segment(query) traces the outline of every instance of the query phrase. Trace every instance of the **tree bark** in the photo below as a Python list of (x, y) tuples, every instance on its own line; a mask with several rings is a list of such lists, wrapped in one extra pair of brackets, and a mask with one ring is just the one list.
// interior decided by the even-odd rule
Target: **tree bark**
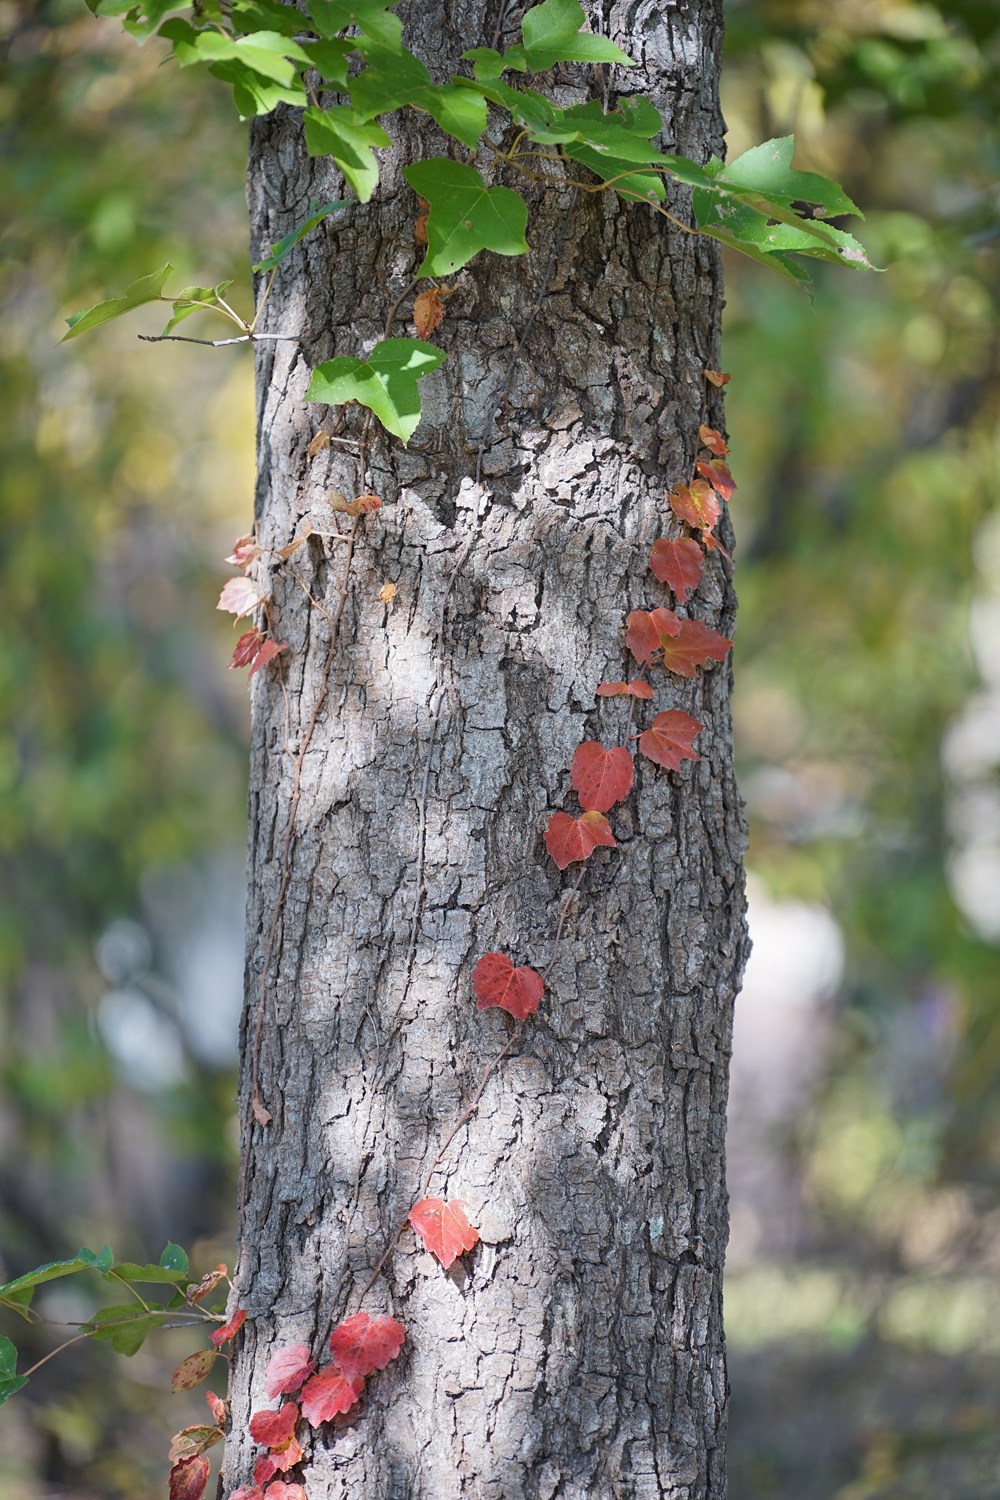
[[(505, 1015), (477, 1012), (469, 979), (477, 958), (494, 948), (544, 970), (564, 900), (568, 917), (544, 1001), (443, 1158), (429, 1191), (465, 1203), (482, 1243), (447, 1272), (407, 1233), (363, 1302), (406, 1325), (403, 1355), (369, 1382), (359, 1408), (316, 1434), (301, 1477), (310, 1499), (423, 1500), (631, 1496), (723, 1500), (727, 1388), (720, 1302), (726, 1226), (724, 1131), (732, 1005), (746, 953), (741, 870), (744, 830), (732, 769), (729, 663), (688, 681), (654, 672), (658, 709), (680, 707), (703, 722), (699, 760), (673, 775), (639, 761), (633, 795), (610, 815), (619, 848), (594, 853), (571, 900), (578, 866), (559, 874), (541, 842), (548, 812), (574, 806), (568, 764), (582, 739), (622, 743), (629, 715), (621, 700), (594, 700), (599, 681), (629, 675), (622, 628), (627, 610), (671, 602), (645, 566), (652, 539), (676, 534), (665, 497), (693, 469), (699, 422), (721, 425), (721, 401), (702, 373), (719, 365), (720, 265), (716, 246), (608, 193), (529, 184), (529, 258), (483, 255), (456, 277), (437, 338), (449, 358), (422, 386), (424, 419), (407, 448), (372, 427), (364, 485), (383, 497), (382, 511), (357, 523), (354, 545), (313, 538), (273, 572), (271, 623), (288, 650), (253, 682), (247, 995), (243, 1035), (244, 1191), (236, 1297), (249, 1314), (234, 1357), (225, 1491), (249, 1481), (255, 1453), (245, 1423), (265, 1401), (262, 1374), (277, 1346), (305, 1341), (321, 1354), (333, 1323), (352, 1312), (387, 1243), (418, 1197), (439, 1147), (510, 1031)], [(279, 548), (304, 528), (352, 534), (326, 495), (360, 491), (353, 450), (336, 442), (310, 459), (309, 442), (338, 412), (302, 403), (311, 370), (324, 358), (369, 350), (416, 270), (416, 199), (399, 166), (456, 148), (412, 112), (389, 123), (394, 140), (375, 201), (329, 221), (302, 244), (272, 290), (265, 327), (303, 340), (257, 344), (260, 538)], [(723, 149), (717, 94), (722, 0), (615, 1), (588, 7), (589, 21), (639, 60), (612, 83), (651, 96), (665, 117), (664, 142), (700, 161)], [(249, 189), (254, 258), (342, 187), (329, 160), (307, 158), (297, 112), (283, 109), (252, 126)], [(508, 4), (471, 0), (406, 7), (407, 42), (444, 81), (465, 47), (492, 43)], [(714, 551), (688, 613), (731, 635), (735, 605), (726, 561)], [(550, 76), (562, 100), (607, 87), (606, 70), (573, 66)], [(348, 407), (341, 437), (364, 432), (364, 413)], [(521, 6), (502, 23), (501, 44), (517, 41)], [(391, 332), (410, 334), (411, 291)], [(253, 1120), (255, 1073), (270, 1124)], [(668, 207), (687, 218), (686, 193), (669, 189)]]

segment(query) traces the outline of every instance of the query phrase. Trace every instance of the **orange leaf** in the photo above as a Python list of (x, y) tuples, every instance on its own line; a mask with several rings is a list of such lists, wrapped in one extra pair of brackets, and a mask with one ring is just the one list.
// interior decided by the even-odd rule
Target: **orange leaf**
[(409, 1221), (427, 1248), (447, 1270), (460, 1254), (473, 1248), (478, 1241), (478, 1231), (471, 1226), (458, 1203), (447, 1203), (435, 1197), (420, 1200), (409, 1212)]
[(730, 380), (732, 376), (728, 373), (721, 373), (707, 368), (704, 373), (706, 378), (710, 383), (719, 388), (724, 387)]
[(444, 311), (444, 298), (446, 294), (441, 288), (433, 287), (419, 294), (414, 302), (413, 319), (419, 338), (425, 338), (443, 321)]
[[(191, 1284), (187, 1286), (185, 1293), (187, 1301), (191, 1303), (196, 1303), (202, 1300), (207, 1296), (227, 1277), (228, 1269), (225, 1263), (219, 1263), (214, 1270), (208, 1273), (196, 1284)], [(237, 652), (241, 643), (249, 636), (255, 634), (259, 636), (259, 632), (247, 632), (237, 644)], [(236, 664), (234, 652), (234, 665)], [(241, 661), (239, 665), (245, 664)]]
[(200, 1500), (208, 1481), (210, 1470), (209, 1460), (203, 1456), (192, 1456), (180, 1460), (172, 1465), (169, 1475), (169, 1500)]
[(722, 661), (731, 648), (732, 642), (701, 622), (693, 620), (681, 621), (680, 629), (675, 639), (664, 638), (661, 643), (663, 650), (662, 663), (667, 670), (683, 677), (694, 677), (697, 666), (704, 666), (709, 660)]
[(660, 582), (665, 583), (675, 594), (679, 603), (684, 604), (689, 594), (696, 590), (700, 581), (703, 563), (703, 552), (697, 542), (689, 537), (676, 540), (657, 539), (653, 544), (649, 559), (649, 567)]
[(728, 452), (728, 447), (721, 433), (716, 429), (703, 424), (699, 428), (699, 437), (702, 444), (718, 457), (725, 457)]
[(279, 1448), (270, 1449), (269, 1456), (276, 1472), (286, 1472), (295, 1467), (301, 1462), (303, 1455), (303, 1449), (297, 1440), (293, 1437)]
[(723, 500), (729, 501), (736, 488), (736, 485), (728, 465), (721, 457), (720, 458), (712, 461), (699, 461), (696, 466), (700, 474), (708, 481)]
[(500, 952), (490, 952), (481, 957), (474, 968), (472, 979), (479, 1010), (499, 1006), (520, 1021), (537, 1010), (544, 991), (543, 979), (535, 970), (527, 966), (515, 967), (511, 959)]
[(224, 1434), (219, 1427), (205, 1424), (194, 1424), (183, 1429), (172, 1438), (168, 1458), (173, 1464), (200, 1454), (223, 1439)]
[(414, 241), (417, 246), (426, 246), (428, 242), (427, 228), (430, 204), (424, 199), (418, 196), (418, 202), (422, 210), (415, 221), (414, 232)]
[(575, 819), (565, 812), (557, 812), (550, 817), (544, 837), (547, 849), (559, 869), (565, 869), (570, 863), (587, 859), (597, 846), (617, 847), (607, 819), (600, 811), (592, 810)]
[(649, 759), (674, 771), (680, 770), (681, 760), (688, 758), (695, 760), (701, 758), (693, 751), (692, 743), (697, 734), (703, 729), (703, 725), (691, 716), (679, 710), (670, 710), (656, 715), (651, 726), (639, 736), (639, 749)]
[(211, 1413), (217, 1425), (222, 1426), (226, 1419), (228, 1409), (225, 1401), (210, 1390), (205, 1393), (207, 1403)]
[(171, 1378), (171, 1391), (175, 1393), (193, 1389), (203, 1381), (210, 1372), (218, 1356), (215, 1350), (200, 1350), (188, 1356), (179, 1363)]
[(702, 479), (693, 481), (691, 485), (681, 482), (675, 485), (668, 498), (675, 515), (681, 520), (702, 531), (711, 531), (719, 518), (720, 512), (719, 498), (710, 484)]
[(266, 1395), (270, 1400), (281, 1394), (297, 1390), (315, 1369), (308, 1346), (304, 1344), (283, 1347), (272, 1357), (265, 1372), (264, 1387)]
[(649, 663), (662, 646), (664, 637), (677, 635), (680, 629), (681, 622), (674, 612), (663, 608), (657, 608), (652, 611), (631, 611), (626, 620), (626, 645), (636, 660), (643, 664)]
[(311, 1426), (315, 1428), (339, 1414), (345, 1413), (356, 1404), (363, 1386), (363, 1381), (349, 1382), (335, 1365), (330, 1365), (310, 1378), (302, 1388), (300, 1399), (302, 1413)]
[(652, 687), (642, 679), (634, 679), (626, 683), (622, 681), (601, 683), (596, 690), (598, 696), (611, 696), (628, 695), (642, 699), (650, 699), (654, 696)]
[(633, 759), (628, 750), (620, 746), (607, 749), (598, 742), (588, 741), (580, 745), (574, 755), (571, 773), (571, 783), (578, 794), (581, 806), (588, 811), (605, 812), (628, 796), (632, 786), (634, 773)]
[(226, 1325), (210, 1334), (210, 1340), (218, 1348), (231, 1339), (242, 1326), (246, 1316), (245, 1310), (240, 1309), (235, 1312), (232, 1318)]
[(389, 1362), (397, 1357), (405, 1340), (405, 1330), (399, 1322), (388, 1316), (371, 1317), (362, 1311), (338, 1325), (331, 1334), (329, 1346), (337, 1366), (346, 1380), (352, 1384), (363, 1382), (366, 1376), (376, 1370), (384, 1369)]

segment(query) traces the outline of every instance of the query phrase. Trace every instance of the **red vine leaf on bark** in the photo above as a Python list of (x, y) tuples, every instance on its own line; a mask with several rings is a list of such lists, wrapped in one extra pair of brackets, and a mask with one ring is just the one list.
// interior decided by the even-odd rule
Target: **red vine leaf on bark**
[(629, 682), (619, 681), (601, 683), (596, 690), (598, 696), (612, 696), (629, 695), (639, 699), (652, 699), (654, 695), (652, 687), (642, 679), (633, 679)]
[(336, 1366), (331, 1365), (311, 1377), (302, 1388), (300, 1399), (302, 1413), (311, 1426), (315, 1428), (339, 1414), (346, 1413), (357, 1401), (361, 1393), (363, 1382), (350, 1383)]
[(352, 501), (347, 499), (341, 491), (332, 490), (327, 493), (327, 501), (332, 511), (354, 517), (375, 512), (381, 508), (382, 502), (379, 496), (369, 493), (363, 494)]
[(309, 1347), (303, 1343), (279, 1349), (271, 1359), (265, 1372), (264, 1383), (265, 1395), (272, 1400), (279, 1395), (297, 1390), (315, 1370), (315, 1365), (310, 1356)]
[(224, 1425), (228, 1411), (227, 1402), (210, 1390), (205, 1393), (207, 1403), (211, 1413), (217, 1425), (221, 1427)]
[(398, 1356), (405, 1340), (405, 1331), (402, 1324), (391, 1317), (381, 1315), (373, 1317), (361, 1312), (339, 1324), (331, 1335), (329, 1345), (335, 1364), (349, 1383), (355, 1384), (376, 1370), (384, 1369), (389, 1362)]
[(707, 448), (718, 457), (723, 458), (728, 454), (728, 447), (722, 434), (716, 429), (703, 424), (699, 428), (699, 438), (703, 446)]
[(515, 967), (512, 960), (501, 952), (489, 952), (479, 959), (473, 971), (472, 980), (479, 1010), (499, 1006), (520, 1021), (537, 1010), (544, 991), (543, 979), (535, 970), (527, 966)]
[(250, 670), (249, 677), (253, 677), (260, 669), (275, 658), (281, 652), (287, 648), (287, 643), (277, 643), (272, 639), (268, 639), (263, 642)]
[(426, 246), (428, 242), (427, 228), (430, 206), (426, 199), (418, 196), (418, 201), (421, 211), (415, 222), (414, 229), (414, 241), (417, 246)]
[(269, 1457), (273, 1464), (275, 1471), (284, 1473), (297, 1466), (303, 1459), (303, 1449), (294, 1437), (279, 1448), (274, 1448), (269, 1451)]
[(254, 1441), (268, 1448), (281, 1448), (292, 1438), (299, 1418), (299, 1408), (295, 1402), (284, 1403), (278, 1410), (261, 1410), (252, 1414), (249, 1420), (249, 1432)]
[(730, 380), (732, 376), (728, 373), (723, 373), (706, 368), (704, 373), (707, 380), (713, 385), (718, 388), (723, 388)]
[(662, 640), (662, 662), (665, 669), (683, 677), (694, 677), (697, 667), (706, 665), (709, 660), (722, 661), (730, 649), (732, 642), (701, 622), (694, 620), (685, 620), (680, 623), (680, 628), (674, 640), (666, 637)]
[(245, 576), (228, 580), (221, 593), (216, 608), (221, 611), (232, 613), (238, 619), (251, 613), (265, 598), (258, 585)]
[(210, 1334), (210, 1341), (218, 1348), (231, 1339), (242, 1326), (246, 1316), (246, 1310), (238, 1309), (229, 1322), (219, 1329)]
[(225, 559), (228, 564), (241, 568), (247, 568), (261, 556), (261, 550), (254, 534), (247, 534), (237, 539), (232, 554)]
[(721, 513), (719, 498), (711, 484), (703, 478), (690, 483), (680, 482), (673, 487), (668, 498), (674, 514), (685, 523), (704, 532), (713, 529)]
[(442, 322), (444, 314), (444, 299), (452, 293), (450, 288), (433, 287), (417, 295), (414, 303), (413, 320), (419, 338), (425, 338)]
[(664, 608), (657, 608), (651, 611), (630, 611), (626, 621), (626, 644), (633, 657), (641, 664), (648, 664), (661, 648), (665, 637), (677, 635), (681, 622), (674, 612)]
[(725, 501), (729, 501), (736, 488), (736, 485), (728, 465), (721, 457), (711, 461), (702, 460), (697, 463), (698, 472), (709, 482), (714, 489)]
[(565, 869), (570, 863), (587, 859), (597, 846), (617, 847), (607, 818), (599, 810), (586, 811), (579, 819), (564, 812), (554, 813), (549, 819), (544, 838), (548, 851), (559, 869)]
[(457, 1202), (448, 1203), (438, 1198), (421, 1199), (409, 1212), (409, 1221), (427, 1249), (437, 1258), (446, 1270), (458, 1256), (474, 1247), (479, 1239), (478, 1231), (471, 1225)]
[(261, 1485), (255, 1484), (251, 1486), (242, 1486), (230, 1494), (229, 1500), (264, 1500), (264, 1491)]
[[(190, 1284), (186, 1287), (185, 1294), (186, 1300), (193, 1304), (202, 1300), (212, 1292), (221, 1282), (227, 1278), (228, 1270), (226, 1263), (219, 1263), (212, 1271), (203, 1276), (197, 1284)], [(247, 638), (241, 636), (241, 641)], [(255, 632), (247, 632), (248, 635)]]
[(269, 1485), (264, 1493), (264, 1500), (307, 1500), (306, 1492), (301, 1484), (282, 1481), (275, 1481)]
[(628, 750), (619, 746), (608, 749), (598, 742), (586, 741), (579, 746), (574, 755), (571, 771), (571, 784), (577, 792), (581, 806), (587, 811), (606, 812), (627, 797), (633, 784), (634, 770), (633, 758)]
[(254, 627), (241, 635), (237, 641), (231, 661), (228, 665), (228, 669), (233, 670), (242, 668), (254, 661), (265, 641), (265, 637), (259, 628)]
[(169, 1500), (200, 1500), (208, 1481), (210, 1470), (209, 1460), (205, 1456), (197, 1455), (182, 1459), (172, 1465), (169, 1475)]
[(688, 758), (695, 760), (701, 758), (693, 751), (692, 741), (704, 727), (698, 720), (680, 710), (669, 710), (656, 715), (651, 726), (639, 736), (639, 749), (648, 759), (673, 771), (679, 770), (682, 760)]
[(675, 540), (658, 539), (654, 542), (649, 556), (649, 567), (659, 581), (666, 584), (675, 594), (679, 603), (686, 603), (688, 596), (696, 590), (701, 578), (704, 554), (697, 542), (689, 537)]
[(208, 1376), (218, 1356), (216, 1350), (199, 1350), (183, 1359), (175, 1369), (171, 1378), (171, 1391), (175, 1393), (193, 1389)]
[(219, 1426), (205, 1424), (194, 1424), (183, 1429), (172, 1438), (168, 1455), (170, 1463), (178, 1463), (183, 1460), (201, 1454), (223, 1439), (224, 1433)]
[(253, 1473), (256, 1486), (260, 1487), (267, 1483), (278, 1472), (278, 1468), (271, 1453), (257, 1457), (255, 1461)]

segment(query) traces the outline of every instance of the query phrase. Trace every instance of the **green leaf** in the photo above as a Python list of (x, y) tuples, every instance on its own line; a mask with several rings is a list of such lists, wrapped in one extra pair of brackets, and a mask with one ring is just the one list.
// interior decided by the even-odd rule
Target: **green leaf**
[(331, 38), (355, 25), (363, 35), (393, 50), (400, 50), (402, 37), (402, 25), (397, 16), (385, 13), (395, 0), (346, 0), (311, 0), (307, 8), (316, 30), (323, 37)]
[(151, 1284), (163, 1284), (175, 1286), (186, 1278), (188, 1272), (150, 1264), (122, 1263), (113, 1268), (109, 1275), (109, 1280), (119, 1280), (129, 1285), (138, 1283)]
[(547, 99), (536, 91), (528, 89), (515, 89), (499, 80), (490, 82), (470, 80), (459, 76), (454, 78), (454, 84), (473, 92), (508, 110), (515, 122), (526, 126), (533, 134), (546, 128), (550, 125), (556, 112)]
[(545, 0), (540, 4), (527, 11), (522, 20), (524, 54), (530, 67), (536, 71), (545, 71), (558, 62), (572, 61), (617, 63), (627, 66), (635, 65), (630, 57), (608, 39), (579, 31), (586, 18), (578, 0)]
[(164, 1318), (146, 1312), (132, 1303), (102, 1308), (81, 1330), (97, 1340), (110, 1342), (116, 1352), (129, 1356), (137, 1352), (147, 1336), (153, 1329), (163, 1326)]
[(304, 28), (304, 19), (302, 13), (293, 7), (270, 0), (234, 0), (231, 15), (234, 26), (243, 34), (257, 31), (272, 30), (290, 36), (297, 36)]
[(22, 1290), (0, 1296), (0, 1303), (29, 1322), (34, 1321), (29, 1310), (34, 1291), (33, 1287), (22, 1288)]
[(471, 61), (475, 78), (480, 81), (488, 82), (499, 80), (505, 70), (512, 69), (521, 72), (526, 70), (527, 65), (522, 48), (514, 46), (505, 57), (491, 48), (473, 48), (461, 54), (461, 59)]
[(112, 1267), (113, 1257), (109, 1248), (105, 1246), (99, 1254), (82, 1247), (72, 1259), (46, 1263), (0, 1287), (0, 1300), (49, 1281), (85, 1270), (95, 1270), (104, 1275)]
[(420, 421), (419, 379), (435, 370), (446, 357), (442, 350), (424, 341), (404, 338), (390, 338), (376, 345), (366, 360), (350, 356), (333, 358), (314, 369), (306, 400), (334, 404), (356, 401), (371, 410), (387, 430), (407, 443)]
[(304, 88), (298, 77), (292, 88), (269, 81), (239, 60), (213, 64), (208, 68), (209, 73), (231, 86), (235, 105), (241, 121), (268, 114), (280, 103), (303, 106), (306, 98)]
[(426, 67), (414, 54), (401, 47), (391, 51), (377, 44), (364, 43), (359, 47), (369, 65), (351, 81), (351, 106), (358, 119), (368, 120), (411, 104), (426, 110), (442, 128), (471, 149), (475, 147), (486, 128), (487, 106), (479, 91), (452, 85), (435, 85)]
[(122, 315), (141, 305), (161, 299), (162, 288), (173, 268), (169, 263), (159, 270), (133, 282), (120, 297), (105, 301), (75, 313), (66, 319), (70, 331), (62, 338), (64, 342)]
[(349, 61), (355, 49), (352, 42), (333, 40), (305, 43), (303, 49), (307, 56), (310, 64), (320, 75), (323, 79), (334, 84), (338, 90), (348, 91), (348, 81)]
[(308, 64), (308, 58), (302, 46), (280, 32), (262, 31), (235, 38), (213, 30), (197, 31), (180, 17), (165, 21), (158, 34), (170, 40), (181, 67), (234, 61), (276, 83), (288, 88), (298, 81), (296, 63)]
[(200, 311), (213, 311), (224, 312), (219, 303), (219, 299), (232, 283), (232, 278), (221, 282), (214, 287), (205, 287), (193, 286), (185, 288), (172, 300), (173, 314), (164, 329), (164, 334), (168, 334), (189, 316)]
[(311, 214), (302, 224), (271, 246), (269, 255), (251, 267), (254, 272), (265, 272), (273, 269), (282, 263), (294, 247), (331, 213), (350, 206), (350, 200), (335, 200), (314, 209)]
[(465, 264), (483, 248), (504, 255), (524, 254), (530, 249), (525, 238), (527, 211), (524, 200), (513, 190), (502, 187), (488, 189), (474, 168), (443, 158), (416, 163), (404, 169), (403, 175), (430, 206), (427, 228), (428, 249), (418, 274), (440, 276), (451, 274)]
[(16, 1374), (17, 1349), (7, 1337), (0, 1336), (0, 1406), (18, 1390), (27, 1384), (27, 1378)]
[(372, 149), (391, 146), (390, 138), (377, 122), (359, 122), (351, 109), (340, 105), (327, 109), (307, 108), (304, 113), (306, 142), (309, 155), (331, 155), (361, 202), (368, 202), (377, 186), (379, 166)]
[(160, 1257), (159, 1266), (163, 1269), (186, 1276), (189, 1274), (189, 1257), (182, 1247), (173, 1242), (168, 1242), (165, 1247)]
[(793, 170), (791, 164), (794, 151), (794, 135), (773, 139), (752, 148), (729, 164), (717, 172), (716, 179), (720, 185), (750, 190), (787, 207), (796, 202), (815, 204), (828, 215), (863, 215), (838, 184), (818, 174)]

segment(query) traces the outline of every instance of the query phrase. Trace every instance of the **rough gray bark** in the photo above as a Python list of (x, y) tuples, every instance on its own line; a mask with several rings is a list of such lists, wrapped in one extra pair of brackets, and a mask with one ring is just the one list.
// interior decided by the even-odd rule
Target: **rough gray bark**
[[(699, 422), (721, 423), (721, 404), (702, 371), (719, 365), (720, 270), (716, 247), (608, 194), (531, 189), (530, 258), (482, 256), (458, 277), (438, 339), (450, 357), (423, 386), (425, 419), (408, 447), (378, 436), (365, 483), (386, 503), (358, 529), (339, 640), (326, 674), (332, 624), (302, 589), (335, 615), (348, 547), (313, 540), (273, 575), (272, 622), (289, 651), (253, 684), (251, 871), (242, 1107), (247, 1118), (258, 998), (275, 909), (280, 913), (265, 980), (259, 1088), (273, 1121), (248, 1127), (237, 1298), (249, 1315), (234, 1362), (226, 1489), (248, 1482), (254, 1454), (245, 1420), (263, 1404), (262, 1373), (277, 1345), (306, 1341), (322, 1352), (332, 1323), (350, 1312), (393, 1231), (418, 1197), (435, 1152), (509, 1028), (500, 1012), (476, 1013), (469, 976), (477, 957), (496, 947), (542, 970), (577, 866), (560, 876), (541, 843), (548, 811), (576, 808), (567, 768), (582, 738), (622, 742), (628, 709), (593, 695), (600, 680), (628, 675), (622, 626), (628, 609), (669, 602), (645, 567), (651, 540), (672, 530), (665, 496), (693, 468)], [(360, 1407), (315, 1437), (302, 1476), (311, 1500), (626, 1496), (722, 1500), (727, 1389), (720, 1307), (726, 1220), (724, 1133), (731, 1008), (744, 960), (741, 812), (732, 773), (728, 663), (690, 682), (655, 673), (656, 709), (679, 706), (704, 722), (700, 759), (674, 776), (640, 762), (634, 794), (610, 816), (620, 845), (588, 862), (542, 1008), (448, 1151), (431, 1192), (465, 1201), (483, 1243), (447, 1273), (407, 1234), (363, 1305), (399, 1317), (408, 1333), (402, 1357), (370, 1381)], [(351, 451), (335, 445), (310, 460), (309, 440), (338, 414), (302, 403), (311, 368), (326, 357), (370, 348), (415, 268), (415, 198), (397, 169), (409, 159), (454, 150), (432, 127), (404, 117), (376, 201), (309, 237), (271, 294), (267, 329), (303, 333), (303, 342), (258, 345), (259, 531), (267, 546), (285, 545), (308, 518), (319, 531), (350, 530), (326, 505), (327, 490), (358, 491)], [(591, 4), (590, 19), (641, 63), (614, 83), (652, 96), (666, 117), (664, 140), (700, 161), (722, 146), (717, 94), (722, 0)], [(254, 124), (249, 181), (254, 256), (339, 189), (331, 163), (307, 159), (296, 113), (282, 112)], [(509, 45), (521, 12), (492, 0), (404, 7), (408, 43), (444, 79), (462, 48), (491, 41), (503, 10)], [(735, 611), (726, 562), (714, 552), (689, 613), (730, 635)], [(565, 99), (605, 86), (601, 70), (570, 68), (552, 80)], [(320, 704), (302, 771), (283, 900), (283, 851), (299, 753)], [(361, 431), (362, 412), (347, 409), (345, 434)], [(398, 585), (391, 606), (377, 598), (384, 580)]]

